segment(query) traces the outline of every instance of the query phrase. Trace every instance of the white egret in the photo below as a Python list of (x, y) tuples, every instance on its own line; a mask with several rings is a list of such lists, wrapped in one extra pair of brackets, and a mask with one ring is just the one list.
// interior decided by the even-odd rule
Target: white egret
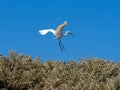
[(64, 48), (65, 50), (65, 48), (61, 41), (61, 38), (69, 34), (72, 36), (74, 35), (69, 31), (66, 31), (65, 34), (62, 33), (63, 29), (67, 24), (67, 21), (64, 22), (64, 23), (58, 26), (56, 30), (52, 29), (49, 29), (39, 30), (39, 32), (41, 35), (45, 35), (49, 32), (53, 33), (53, 36), (54, 34), (59, 41), (59, 46), (61, 51), (63, 51)]

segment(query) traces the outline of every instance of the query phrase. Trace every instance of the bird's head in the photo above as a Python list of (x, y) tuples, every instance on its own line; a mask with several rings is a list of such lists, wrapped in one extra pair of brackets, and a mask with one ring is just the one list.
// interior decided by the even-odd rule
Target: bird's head
[(67, 36), (69, 33), (72, 37), (73, 35), (70, 31), (66, 31), (65, 35), (66, 34)]

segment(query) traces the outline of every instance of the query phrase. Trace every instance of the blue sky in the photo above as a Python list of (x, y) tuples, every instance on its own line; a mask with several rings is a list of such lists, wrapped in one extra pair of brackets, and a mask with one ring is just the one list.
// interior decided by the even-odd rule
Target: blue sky
[[(120, 60), (120, 5), (120, 1), (118, 0), (74, 0), (76, 1), (70, 0), (16, 0), (3, 0), (1, 1), (0, 2), (0, 42), (1, 40), (0, 47), (0, 53), (6, 56), (12, 50), (14, 50), (21, 54), (31, 55), (33, 58), (40, 57), (41, 57), (43, 61), (45, 61), (49, 59), (56, 60), (68, 61), (69, 60), (78, 60), (83, 57), (86, 58), (90, 56), (91, 57), (98, 57), (104, 59), (108, 59), (118, 61)], [(38, 32), (38, 30), (42, 29), (51, 28), (56, 29), (57, 26), (65, 21), (65, 20), (68, 21), (68, 26), (64, 27), (64, 32), (68, 30), (72, 32), (74, 35), (74, 37), (68, 36), (67, 37), (62, 39), (62, 41), (66, 49), (64, 52), (61, 52), (58, 45), (58, 41), (53, 39), (55, 37), (51, 34), (49, 34), (45, 36), (41, 36)]]

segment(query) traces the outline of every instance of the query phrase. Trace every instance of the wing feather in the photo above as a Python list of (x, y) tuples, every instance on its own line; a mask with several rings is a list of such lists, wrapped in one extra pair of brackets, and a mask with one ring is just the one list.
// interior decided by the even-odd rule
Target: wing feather
[(46, 35), (48, 32), (54, 33), (52, 34), (55, 34), (55, 30), (53, 29), (44, 29), (46, 30), (41, 30), (37, 31), (42, 35)]
[(64, 22), (64, 23), (58, 26), (56, 30), (56, 34), (60, 33), (67, 24), (67, 21)]

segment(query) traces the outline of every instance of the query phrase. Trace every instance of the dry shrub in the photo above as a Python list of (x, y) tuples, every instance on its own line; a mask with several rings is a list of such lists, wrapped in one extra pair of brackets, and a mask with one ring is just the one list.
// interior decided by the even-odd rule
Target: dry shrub
[(9, 55), (8, 57), (2, 57), (4, 56), (0, 55), (0, 89), (3, 90), (120, 90), (120, 63), (116, 63), (109, 61), (104, 60), (97, 58), (88, 58), (87, 60), (83, 59), (82, 59), (78, 62), (71, 60), (69, 62), (55, 61), (49, 60), (46, 62), (44, 64), (40, 58), (36, 58), (34, 61), (31, 56), (21, 55), (18, 54), (14, 51), (12, 51)]

